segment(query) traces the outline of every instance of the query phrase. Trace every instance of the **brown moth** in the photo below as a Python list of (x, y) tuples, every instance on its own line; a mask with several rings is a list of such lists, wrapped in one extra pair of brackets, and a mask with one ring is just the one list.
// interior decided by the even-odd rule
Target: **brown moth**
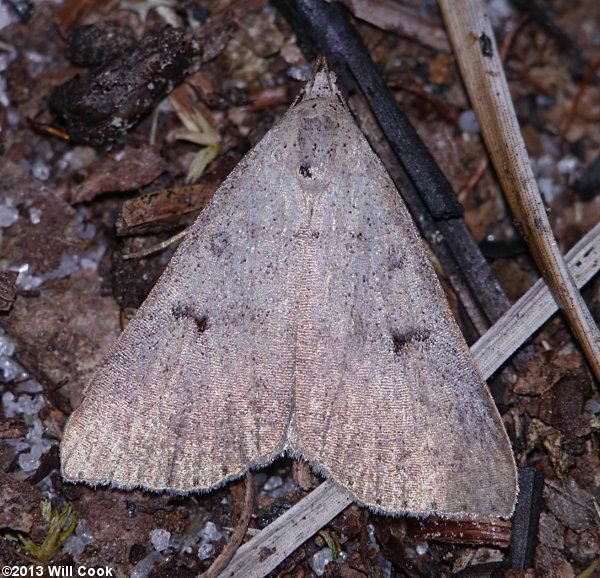
[(414, 224), (385, 169), (354, 122), (336, 86), (334, 74), (320, 70), (284, 117), (236, 167), (195, 222), (158, 283), (93, 377), (82, 403), (69, 420), (62, 444), (62, 473), (69, 480), (131, 488), (180, 491), (211, 490), (286, 453), (307, 460), (315, 469), (348, 490), (357, 501), (386, 513), (512, 515), (517, 491), (515, 466), (507, 433), (485, 383), (456, 324)]

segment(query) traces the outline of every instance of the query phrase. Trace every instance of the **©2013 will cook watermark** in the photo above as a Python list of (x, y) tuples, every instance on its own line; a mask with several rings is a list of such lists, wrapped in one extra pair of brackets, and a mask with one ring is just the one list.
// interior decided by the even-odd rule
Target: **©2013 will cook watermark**
[(5, 566), (1, 568), (1, 577), (36, 577), (41, 576), (62, 577), (110, 578), (116, 576), (115, 570), (107, 566), (95, 567), (78, 566), (76, 567), (64, 565), (62, 566), (53, 566), (32, 565), (28, 566)]

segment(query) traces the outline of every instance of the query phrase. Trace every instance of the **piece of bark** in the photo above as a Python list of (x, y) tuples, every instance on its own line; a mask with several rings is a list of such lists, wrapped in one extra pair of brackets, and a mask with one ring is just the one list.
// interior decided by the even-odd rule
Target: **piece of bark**
[(116, 231), (118, 236), (128, 236), (160, 232), (181, 225), (191, 224), (198, 211), (203, 208), (206, 203), (212, 196), (218, 187), (218, 184), (195, 184), (148, 192), (124, 202), (119, 212), (116, 223)]
[(70, 202), (74, 204), (93, 200), (98, 195), (109, 192), (113, 193), (131, 191), (146, 185), (154, 180), (169, 167), (156, 148), (150, 145), (144, 145), (137, 147), (127, 145), (123, 149), (114, 151), (78, 172), (78, 177), (84, 181), (70, 189)]
[(502, 548), (509, 547), (511, 532), (511, 522), (500, 518), (490, 517), (485, 519), (477, 518), (471, 519), (467, 516), (454, 520), (433, 516), (425, 518), (406, 518), (407, 530), (413, 538), (419, 538), (426, 541), (433, 540), (449, 543), (476, 545), (491, 545)]
[(116, 234), (123, 237), (143, 234), (156, 233), (191, 224), (198, 213), (204, 206), (240, 159), (240, 155), (234, 152), (230, 152), (217, 158), (211, 165), (210, 169), (201, 178), (197, 184), (145, 192), (134, 198), (126, 200), (121, 207), (116, 222)]
[(74, 30), (69, 39), (67, 54), (70, 62), (76, 66), (91, 68), (105, 64), (115, 57), (132, 50), (137, 42), (133, 31), (127, 23), (114, 20), (101, 21), (91, 25), (80, 26)]
[(0, 472), (0, 528), (7, 529), (17, 532), (29, 533), (37, 526), (44, 526), (39, 506), (42, 498), (42, 493), (33, 487), (29, 482), (17, 480), (9, 474)]
[(198, 33), (192, 34), (169, 26), (149, 33), (135, 49), (111, 60), (103, 66), (90, 72), (85, 78), (77, 76), (54, 90), (49, 101), (50, 106), (65, 122), (69, 136), (73, 142), (83, 142), (98, 146), (112, 142), (132, 128), (144, 117), (178, 84), (187, 76), (197, 71), (203, 63), (217, 56), (224, 48), (233, 26), (231, 19), (225, 18), (204, 26)]
[(15, 283), (18, 276), (18, 273), (14, 271), (0, 271), (0, 312), (4, 312), (10, 310), (16, 297), (17, 291)]
[(66, 0), (60, 7), (55, 17), (55, 22), (63, 37), (67, 37), (71, 31), (81, 22), (83, 22), (92, 11), (99, 9), (108, 11), (111, 5), (117, 4), (118, 0)]
[(563, 485), (550, 480), (546, 480), (543, 492), (544, 500), (547, 509), (551, 512), (566, 526), (575, 532), (580, 533), (590, 531), (592, 526), (597, 524), (598, 515), (597, 507), (594, 503), (595, 499), (591, 491), (586, 490), (579, 487), (574, 479), (570, 479)]
[(0, 439), (13, 439), (24, 438), (27, 433), (28, 428), (24, 422), (15, 420), (5, 420), (0, 422)]

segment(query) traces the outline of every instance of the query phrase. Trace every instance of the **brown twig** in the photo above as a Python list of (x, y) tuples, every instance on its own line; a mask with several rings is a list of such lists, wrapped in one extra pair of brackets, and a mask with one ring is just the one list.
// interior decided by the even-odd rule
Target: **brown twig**
[(530, 22), (531, 16), (527, 14), (520, 17), (508, 34), (503, 39), (500, 49), (500, 57), (503, 63), (506, 63), (509, 51), (517, 36), (520, 31), (524, 28), (526, 24)]
[(182, 239), (187, 233), (188, 229), (186, 229), (160, 243), (153, 245), (152, 246), (133, 253), (123, 255), (123, 260), (137, 259), (145, 257), (160, 251), (166, 248), (172, 244)]
[(207, 571), (201, 574), (198, 578), (216, 578), (228, 565), (237, 551), (246, 533), (251, 516), (253, 512), (255, 499), (255, 490), (254, 477), (252, 472), (248, 471), (246, 475), (245, 486), (245, 494), (243, 508), (238, 525), (232, 534), (229, 540), (219, 555), (214, 561)]
[(587, 307), (565, 263), (551, 229), (545, 207), (532, 171), (489, 20), (485, 15), (482, 2), (476, 0), (466, 3), (457, 3), (446, 0), (439, 0), (462, 76), (480, 125), (489, 152), (508, 202), (539, 269), (564, 313), (586, 356), (595, 375), (600, 378), (600, 332)]
[(485, 518), (465, 516), (459, 519), (452, 519), (436, 516), (429, 516), (425, 518), (408, 517), (406, 521), (409, 531), (412, 537), (428, 541), (434, 540), (447, 543), (470, 544), (477, 545), (488, 544), (503, 548), (509, 547), (511, 532), (511, 521), (496, 517)]
[(568, 132), (576, 115), (577, 110), (582, 97), (587, 88), (599, 69), (600, 69), (600, 58), (591, 65), (580, 83), (571, 107), (564, 124), (559, 137), (559, 143), (561, 147), (563, 146)]
[(460, 191), (459, 198), (462, 202), (463, 198), (462, 194), (463, 195), (469, 192), (474, 189), (477, 184), (483, 176), (488, 167), (488, 158), (485, 154), (480, 160), (474, 172), (471, 176), (467, 182), (466, 186)]
[[(532, 18), (528, 15), (523, 15), (517, 22), (507, 35), (503, 39), (500, 49), (500, 57), (503, 64), (505, 65), (508, 57), (509, 51), (517, 35)], [(468, 181), (466, 186), (461, 192), (462, 194), (470, 192), (475, 187), (486, 171), (488, 166), (488, 155), (484, 154), (474, 173)]]

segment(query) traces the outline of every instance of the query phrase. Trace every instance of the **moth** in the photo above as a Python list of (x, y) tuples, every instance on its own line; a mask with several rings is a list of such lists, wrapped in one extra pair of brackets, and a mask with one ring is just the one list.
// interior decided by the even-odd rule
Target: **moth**
[(508, 436), (485, 383), (454, 320), (414, 223), (385, 169), (357, 127), (330, 71), (319, 70), (281, 121), (241, 161), (201, 213), (155, 287), (96, 372), (79, 407), (68, 421), (61, 449), (62, 473), (68, 480), (130, 488), (184, 492), (212, 490), (285, 454), (305, 460), (317, 471), (347, 489), (356, 501), (384, 513), (512, 515), (517, 489), (515, 466)]

